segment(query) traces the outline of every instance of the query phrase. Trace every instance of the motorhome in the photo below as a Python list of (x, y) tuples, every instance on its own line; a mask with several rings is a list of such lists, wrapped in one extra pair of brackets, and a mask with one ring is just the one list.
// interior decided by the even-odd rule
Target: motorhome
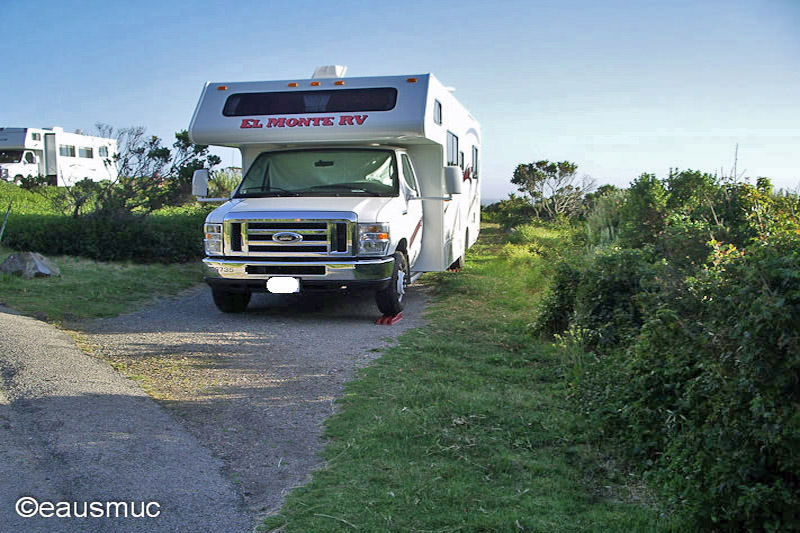
[(61, 186), (69, 185), (86, 178), (95, 181), (115, 179), (117, 175), (114, 160), (117, 150), (117, 142), (113, 139), (66, 132), (61, 127), (45, 128), (16, 128), (0, 127), (0, 176), (3, 180), (18, 183), (24, 178), (44, 176), (48, 184)]
[[(205, 222), (205, 278), (218, 308), (224, 312), (244, 312), (253, 292), (293, 293), (320, 288), (338, 289), (364, 287), (374, 290), (378, 309), (388, 317), (401, 313), (408, 284), (422, 273), (461, 267), (466, 249), (477, 240), (480, 224), (480, 124), (432, 74), (345, 78), (343, 66), (319, 67), (312, 78), (275, 81), (205, 83), (188, 131), (195, 143), (239, 148), (245, 175), (228, 201), (209, 214)], [(202, 199), (208, 194), (208, 170), (196, 171), (193, 182), (194, 193)]]

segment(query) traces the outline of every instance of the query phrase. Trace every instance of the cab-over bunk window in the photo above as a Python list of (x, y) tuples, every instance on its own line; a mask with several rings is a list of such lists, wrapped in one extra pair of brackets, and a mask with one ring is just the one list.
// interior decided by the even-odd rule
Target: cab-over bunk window
[(228, 117), (313, 113), (323, 113), (379, 111), (389, 111), (395, 107), (397, 98), (397, 88), (366, 88), (364, 89), (350, 89), (240, 93), (229, 96), (223, 109), (223, 115)]

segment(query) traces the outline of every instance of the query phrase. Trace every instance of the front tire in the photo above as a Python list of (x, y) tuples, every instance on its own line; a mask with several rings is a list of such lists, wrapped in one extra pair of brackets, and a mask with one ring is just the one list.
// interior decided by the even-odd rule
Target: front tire
[(244, 312), (248, 305), (251, 298), (251, 293), (247, 292), (233, 292), (223, 289), (212, 289), (212, 294), (214, 302), (218, 309), (225, 313), (239, 313)]
[(388, 316), (393, 316), (398, 314), (404, 309), (404, 296), (410, 280), (408, 260), (406, 256), (403, 252), (396, 252), (394, 255), (394, 267), (392, 276), (388, 286), (386, 288), (376, 292), (376, 303), (381, 313)]

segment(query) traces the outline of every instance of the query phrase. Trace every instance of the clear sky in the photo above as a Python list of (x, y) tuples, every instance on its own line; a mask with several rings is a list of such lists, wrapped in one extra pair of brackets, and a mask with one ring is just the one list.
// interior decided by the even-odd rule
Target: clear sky
[[(80, 128), (89, 133), (97, 121), (120, 127), (140, 125), (171, 143), (175, 131), (187, 128), (204, 82), (307, 78), (319, 64), (345, 64), (351, 76), (435, 73), (483, 124), (483, 197), (500, 199), (515, 188), (508, 182), (517, 164), (543, 159), (572, 161), (599, 183), (627, 184), (644, 171), (664, 177), (670, 167), (715, 171), (731, 169), (736, 143), (739, 147), (738, 169), (750, 177), (769, 176), (777, 186), (794, 189), (800, 186), (800, 0), (692, 0), (416, 1), (242, 1), (58, 1), (2, 0), (4, 66), (0, 86), (0, 126)], [(224, 164), (238, 163), (231, 150), (225, 152)]]

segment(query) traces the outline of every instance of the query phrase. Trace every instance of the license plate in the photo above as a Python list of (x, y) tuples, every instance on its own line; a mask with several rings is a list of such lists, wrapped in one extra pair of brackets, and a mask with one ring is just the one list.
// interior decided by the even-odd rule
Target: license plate
[(272, 277), (267, 280), (266, 285), (268, 292), (278, 294), (285, 294), (298, 293), (300, 290), (300, 281), (298, 278), (290, 277)]

